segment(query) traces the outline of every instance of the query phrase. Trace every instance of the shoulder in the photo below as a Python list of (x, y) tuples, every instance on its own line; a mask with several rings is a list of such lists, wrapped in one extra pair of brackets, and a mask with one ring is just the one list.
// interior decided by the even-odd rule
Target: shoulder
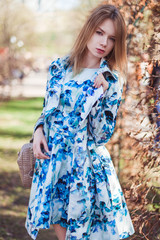
[(66, 55), (66, 56), (59, 58), (58, 58), (51, 63), (49, 67), (49, 73), (52, 75), (60, 71), (65, 71), (69, 65), (68, 58), (69, 60), (69, 55)]
[(56, 60), (52, 61), (52, 62), (49, 67), (49, 74), (52, 75), (56, 73), (62, 69), (61, 64), (61, 58), (57, 58)]
[(67, 59), (69, 59), (65, 56), (65, 57), (55, 59), (57, 60), (52, 61), (52, 62), (49, 67), (48, 75), (47, 80), (47, 91), (49, 88), (53, 88), (53, 86), (57, 85), (57, 87), (60, 83), (61, 78), (62, 79), (66, 72), (67, 66), (66, 67), (67, 63)]

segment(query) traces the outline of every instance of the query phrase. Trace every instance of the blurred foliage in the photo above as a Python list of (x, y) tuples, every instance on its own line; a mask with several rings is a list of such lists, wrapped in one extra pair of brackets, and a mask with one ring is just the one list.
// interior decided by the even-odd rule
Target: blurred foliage
[[(30, 47), (36, 44), (36, 42), (34, 37), (34, 33), (36, 24), (35, 20), (35, 16), (31, 10), (30, 10), (22, 4), (17, 2), (16, 0), (1, 0), (0, 3), (0, 46), (3, 47), (11, 47), (13, 51), (17, 51), (20, 47), (17, 45), (18, 41), (23, 41), (25, 48), (32, 48)], [(16, 41), (12, 43), (11, 40), (12, 37), (16, 37)]]
[(36, 37), (34, 33), (36, 25), (35, 16), (32, 11), (27, 8), (22, 4), (14, 0), (1, 0), (0, 3), (0, 85), (10, 85), (12, 79), (16, 77), (22, 79), (23, 79), (24, 75), (23, 69), (25, 65), (32, 66), (32, 59), (26, 59), (25, 54), (29, 48), (31, 52), (31, 50), (36, 44)]

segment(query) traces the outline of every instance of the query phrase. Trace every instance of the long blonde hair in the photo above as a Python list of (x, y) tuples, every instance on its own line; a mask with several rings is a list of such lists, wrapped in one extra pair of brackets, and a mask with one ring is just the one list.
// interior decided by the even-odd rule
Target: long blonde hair
[(97, 7), (91, 11), (91, 13), (87, 19), (78, 36), (75, 42), (70, 54), (69, 61), (70, 65), (73, 66), (73, 70), (75, 74), (80, 72), (81, 68), (82, 60), (83, 62), (87, 49), (87, 44), (90, 39), (100, 24), (102, 24), (104, 20), (108, 19), (112, 20), (115, 26), (116, 32), (115, 41), (115, 45), (111, 52), (104, 58), (106, 59), (111, 70), (117, 70), (123, 75), (127, 74), (126, 73), (127, 66), (126, 45), (126, 26), (123, 17), (120, 12), (115, 6), (106, 4), (102, 4)]

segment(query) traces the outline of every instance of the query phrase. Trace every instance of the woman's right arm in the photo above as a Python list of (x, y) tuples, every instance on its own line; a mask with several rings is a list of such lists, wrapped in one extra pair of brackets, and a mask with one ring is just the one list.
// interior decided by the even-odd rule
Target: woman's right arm
[[(34, 128), (33, 141), (33, 150), (35, 157), (41, 159), (45, 159), (50, 158), (47, 156), (48, 148), (46, 138), (44, 134), (44, 130), (43, 127), (45, 122), (45, 118), (52, 112), (55, 107), (56, 109), (58, 103), (60, 92), (61, 86), (59, 82), (60, 77), (62, 77), (62, 71), (61, 66), (60, 59), (55, 60), (57, 61), (53, 61), (49, 67), (48, 75), (47, 77), (46, 92), (43, 104), (43, 110), (41, 115), (37, 121)], [(46, 154), (45, 156), (44, 152), (45, 150)]]
[(43, 131), (44, 120), (44, 116), (45, 104), (46, 97), (45, 95), (43, 106), (43, 110), (41, 115), (38, 119), (34, 127), (33, 140), (33, 152), (35, 157), (39, 159), (49, 159), (49, 157), (48, 156), (44, 154), (43, 150), (45, 150), (45, 152), (49, 152), (48, 146), (47, 143), (46, 138)]
[(48, 159), (49, 157), (43, 153), (43, 151), (44, 149), (46, 153), (47, 152), (49, 151), (46, 139), (43, 131), (44, 119), (44, 114), (46, 105), (46, 101), (48, 96), (48, 83), (51, 77), (50, 72), (48, 72), (46, 88), (46, 92), (43, 104), (43, 110), (40, 117), (38, 119), (34, 127), (33, 138), (33, 152), (35, 157), (41, 159)]

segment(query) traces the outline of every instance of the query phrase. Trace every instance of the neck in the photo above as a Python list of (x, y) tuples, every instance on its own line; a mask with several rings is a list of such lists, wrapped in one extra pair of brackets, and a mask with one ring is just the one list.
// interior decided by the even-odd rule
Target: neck
[(91, 56), (90, 56), (89, 52), (88, 54), (86, 54), (82, 63), (82, 68), (98, 68), (100, 65), (100, 60), (102, 59), (98, 58), (95, 57)]

